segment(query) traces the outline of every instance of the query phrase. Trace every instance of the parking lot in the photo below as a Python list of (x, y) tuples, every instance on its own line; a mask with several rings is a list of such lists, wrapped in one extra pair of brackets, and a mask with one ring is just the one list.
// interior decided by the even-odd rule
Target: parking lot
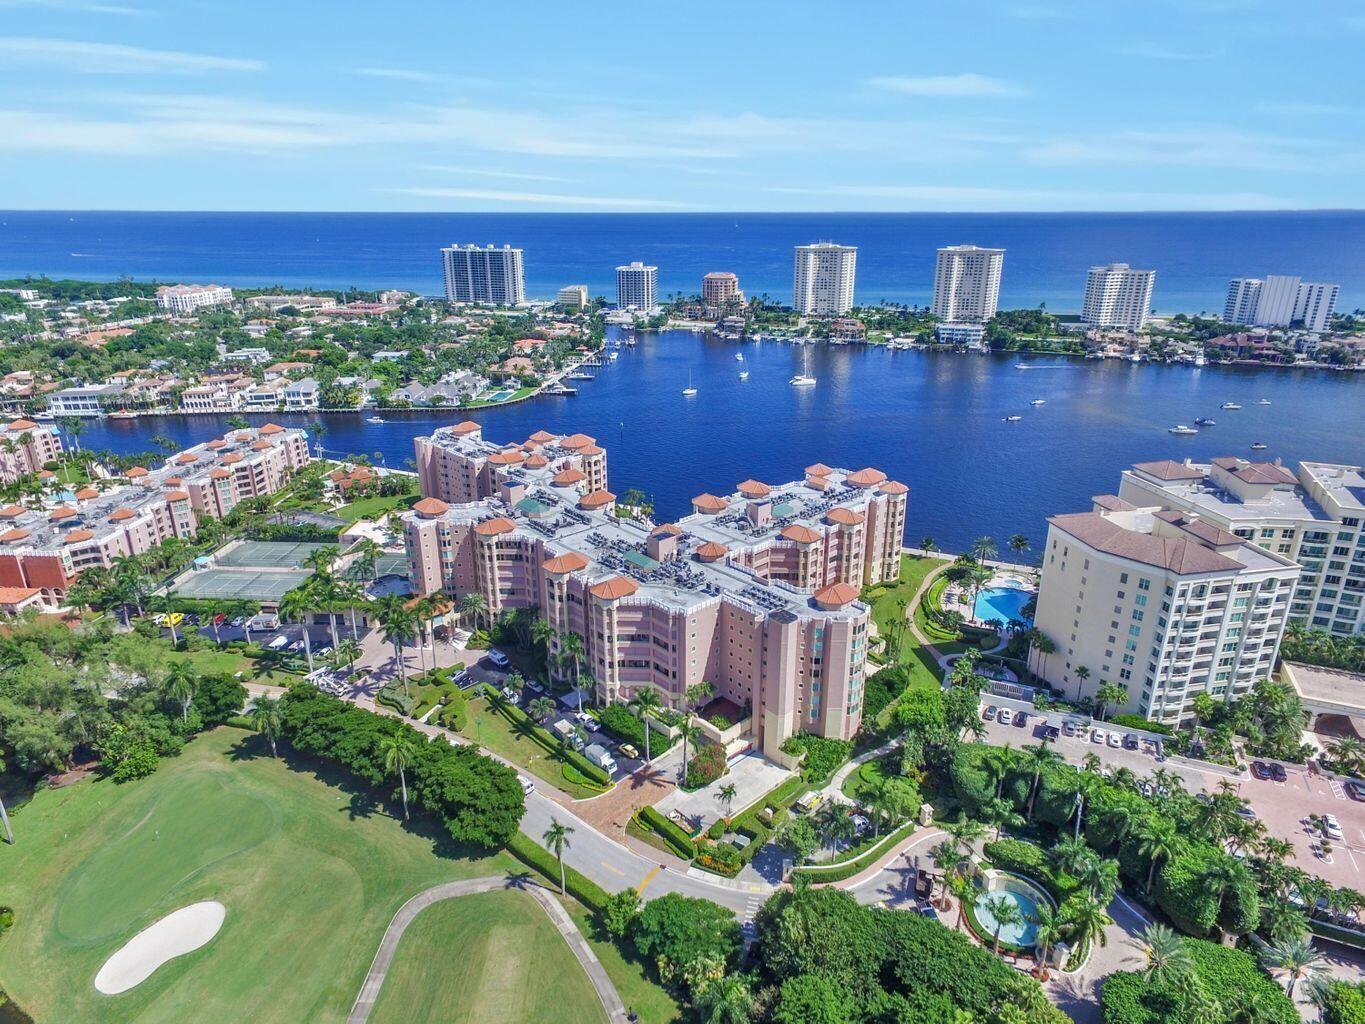
[[(1266, 827), (1269, 835), (1289, 840), (1295, 847), (1294, 865), (1338, 885), (1365, 890), (1365, 802), (1351, 798), (1341, 780), (1325, 775), (1310, 775), (1304, 767), (1282, 763), (1284, 780), (1264, 779), (1211, 766), (1203, 768), (1182, 758), (1162, 757), (1152, 753), (1090, 742), (1087, 730), (1075, 736), (1059, 735), (1050, 745), (1070, 763), (1080, 765), (1088, 753), (1096, 754), (1104, 766), (1115, 770), (1124, 765), (1142, 779), (1159, 767), (1182, 778), (1189, 792), (1215, 791), (1220, 782), (1229, 781)], [(984, 741), (996, 745), (1010, 744), (1014, 749), (1041, 741), (1046, 715), (1030, 713), (1024, 728), (994, 720), (985, 722)], [(1322, 832), (1308, 826), (1308, 816), (1330, 814), (1339, 820), (1343, 840), (1334, 842), (1330, 861), (1321, 855)], [(1060, 716), (1050, 716), (1055, 726)], [(1098, 727), (1109, 731), (1103, 722)]]

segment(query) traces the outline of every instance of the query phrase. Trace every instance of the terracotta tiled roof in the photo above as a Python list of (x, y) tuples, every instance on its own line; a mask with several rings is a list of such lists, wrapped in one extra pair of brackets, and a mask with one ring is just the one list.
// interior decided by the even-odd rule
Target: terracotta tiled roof
[(793, 524), (784, 528), (781, 532), (783, 538), (802, 544), (818, 542), (821, 538), (821, 534), (810, 528), (800, 524)]
[(1185, 480), (1200, 479), (1204, 476), (1202, 471), (1190, 465), (1168, 459), (1134, 464), (1133, 468), (1162, 480)]
[(498, 517), (477, 524), (474, 529), (475, 533), (481, 536), (488, 537), (497, 536), (510, 532), (515, 529), (515, 524), (512, 520), (502, 517)]
[(727, 505), (724, 499), (708, 493), (704, 493), (692, 498), (692, 505), (698, 511), (710, 513), (718, 513), (726, 509)]
[(827, 476), (833, 472), (832, 468), (822, 463), (818, 463), (805, 467), (805, 474), (813, 476)]
[(827, 513), (826, 518), (829, 522), (844, 525), (856, 525), (865, 521), (865, 514), (842, 507), (835, 507)]
[(39, 479), (54, 479), (56, 474), (48, 470), (43, 470), (36, 474)]
[(188, 495), (185, 491), (169, 491), (165, 496), (167, 501), (174, 502), (188, 500)]
[(627, 578), (619, 576), (614, 576), (589, 588), (589, 592), (595, 597), (604, 600), (616, 600), (633, 595), (637, 592), (638, 586), (635, 582)]
[(228, 470), (220, 468), (214, 468), (209, 475), (211, 479), (223, 479), (230, 478), (233, 474)]
[(555, 439), (554, 435), (542, 429), (536, 432), (530, 436), (530, 440), (534, 441), (538, 444), (542, 444)]
[(175, 461), (179, 464), (186, 465), (194, 463), (198, 460), (198, 456), (190, 452), (185, 452), (176, 457)]
[(596, 445), (589, 445), (579, 450), (579, 455), (590, 456), (596, 456), (604, 453), (604, 449)]
[(146, 468), (139, 466), (134, 466), (127, 471), (126, 476), (131, 479), (136, 479), (147, 476), (149, 472)]
[(595, 509), (603, 507), (614, 501), (616, 496), (609, 491), (597, 490), (582, 496), (579, 500), (579, 506), (586, 509)]
[(471, 420), (465, 420), (458, 424), (453, 429), (454, 433), (462, 436), (474, 433), (481, 430), (481, 426), (477, 423)]
[(519, 465), (525, 460), (525, 456), (519, 451), (515, 450), (509, 450), (496, 453), (490, 456), (487, 461), (491, 464), (506, 466)]
[(133, 510), (126, 507), (120, 507), (111, 514), (110, 519), (111, 522), (121, 522), (135, 517), (137, 513)]
[(166, 485), (176, 487), (183, 485), (183, 479), (179, 477), (168, 477), (164, 482)]
[(900, 481), (888, 481), (880, 486), (880, 491), (887, 494), (898, 495), (908, 493), (909, 487)]
[(42, 592), (38, 588), (17, 587), (0, 587), (0, 605), (15, 605), (27, 600)]
[(226, 446), (227, 442), (221, 438), (208, 442), (206, 447), (211, 450), (217, 450)]
[(826, 587), (816, 592), (814, 596), (815, 601), (821, 608), (832, 609), (842, 608), (859, 598), (859, 589), (843, 581)]
[(0, 536), (0, 542), (6, 543), (19, 541), (29, 537), (31, 532), (26, 529), (16, 528), (8, 531)]
[(586, 448), (595, 444), (596, 439), (581, 433), (576, 433), (565, 438), (560, 442), (562, 447), (572, 450)]
[(552, 482), (558, 486), (568, 486), (582, 481), (586, 479), (586, 475), (581, 471), (575, 468), (570, 468), (561, 472), (554, 477)]
[(1106, 494), (1091, 497), (1092, 503), (1102, 509), (1110, 511), (1133, 511), (1137, 506), (1115, 495)]
[(11, 431), (23, 431), (36, 429), (38, 425), (36, 422), (26, 419), (16, 419), (9, 424), (7, 429)]
[(738, 486), (739, 493), (745, 497), (752, 499), (766, 497), (771, 493), (772, 488), (768, 485), (751, 478), (741, 482)]
[(850, 474), (847, 478), (848, 482), (856, 486), (865, 487), (875, 486), (887, 480), (886, 474), (871, 467), (868, 467)]
[(244, 457), (239, 453), (233, 453), (226, 456), (221, 460), (223, 465), (232, 465), (242, 461)]
[(551, 558), (545, 561), (542, 566), (545, 571), (554, 574), (560, 575), (582, 570), (588, 566), (589, 560), (579, 552), (571, 552), (567, 554)]
[(719, 542), (711, 541), (700, 546), (697, 550), (697, 554), (699, 559), (706, 562), (711, 562), (718, 561), (726, 556), (728, 552), (728, 548)]
[(447, 503), (433, 497), (426, 497), (415, 503), (413, 507), (419, 516), (426, 518), (435, 518), (445, 513), (449, 507)]
[(672, 523), (666, 523), (655, 527), (651, 534), (656, 535), (671, 535), (676, 536), (682, 533), (681, 528)]
[(272, 423), (267, 423), (260, 428), (259, 433), (263, 436), (268, 436), (278, 434), (284, 432), (285, 428), (279, 425)]
[(93, 539), (94, 535), (92, 531), (87, 529), (79, 529), (68, 532), (64, 539), (64, 543), (68, 544), (72, 544), (84, 542)]
[(99, 491), (90, 487), (85, 487), (75, 492), (75, 497), (79, 500), (88, 500), (99, 496)]
[(13, 504), (0, 509), (0, 519), (13, 519), (18, 517), (27, 511), (23, 505)]
[(53, 510), (48, 518), (52, 521), (57, 521), (76, 516), (77, 514), (76, 510), (66, 507), (60, 507)]
[(273, 445), (269, 442), (262, 440), (254, 442), (251, 446), (253, 450), (261, 451), (270, 449)]
[(549, 460), (545, 456), (538, 454), (534, 454), (527, 459), (525, 464), (528, 468), (535, 469), (543, 468), (549, 464)]

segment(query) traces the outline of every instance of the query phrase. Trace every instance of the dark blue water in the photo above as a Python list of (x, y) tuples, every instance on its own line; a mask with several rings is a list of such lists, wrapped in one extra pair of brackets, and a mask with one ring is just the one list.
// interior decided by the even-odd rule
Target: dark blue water
[[(740, 346), (681, 332), (645, 334), (570, 398), (543, 398), (473, 415), (493, 440), (521, 441), (539, 429), (588, 432), (608, 449), (611, 488), (618, 493), (635, 486), (654, 496), (661, 518), (686, 514), (690, 497), (705, 491), (728, 492), (748, 476), (774, 483), (800, 478), (803, 467), (817, 461), (849, 468), (875, 465), (911, 487), (907, 535), (913, 543), (929, 533), (945, 548), (962, 550), (983, 533), (1002, 539), (1020, 531), (1041, 545), (1047, 514), (1088, 509), (1090, 496), (1117, 490), (1120, 470), (1137, 460), (1227, 455), (1360, 463), (1365, 456), (1365, 376), (1316, 371), (1183, 367), (1027, 356), (1036, 369), (1016, 370), (1017, 357), (886, 351), (881, 348), (796, 346), (768, 342)], [(389, 422), (378, 426), (350, 413), (325, 417), (324, 447), (340, 453), (382, 454), (387, 465), (402, 466), (412, 455), (412, 437), (466, 417), (448, 412), (383, 413)], [(223, 433), (221, 417), (89, 421), (80, 441), (86, 447), (141, 452), (158, 433), (186, 443)], [(1203, 415), (1218, 421), (1192, 438), (1169, 435), (1166, 427)], [(804, 354), (820, 384), (812, 390), (791, 388), (787, 380), (801, 368)], [(700, 393), (691, 399), (680, 395), (690, 376)], [(1241, 412), (1218, 409), (1228, 399), (1244, 404)], [(315, 417), (273, 417), (280, 422), (306, 423)], [(1249, 450), (1253, 440), (1270, 445), (1264, 453)], [(747, 383), (737, 379), (742, 364), (752, 371)], [(1018, 424), (1002, 422), (1009, 413), (1024, 417)]]
[(734, 270), (747, 292), (790, 302), (794, 245), (825, 238), (858, 246), (857, 299), (928, 304), (937, 246), (968, 242), (1007, 248), (1001, 295), (1002, 308), (1047, 307), (1059, 311), (1079, 310), (1087, 267), (1115, 261), (1158, 270), (1153, 305), (1158, 312), (1222, 310), (1228, 277), (1282, 272), (1341, 284), (1340, 310), (1365, 305), (1365, 212), (1044, 214), (403, 214), (155, 213), (79, 212), (0, 212), (0, 278), (33, 274), (101, 280), (123, 277), (263, 286), (401, 288), (431, 295), (440, 291), (439, 249), (454, 242), (507, 243), (524, 248), (528, 295), (549, 298), (564, 284), (587, 283), (595, 295), (614, 296), (614, 266), (637, 258), (659, 265), (660, 294), (698, 292), (704, 272)]

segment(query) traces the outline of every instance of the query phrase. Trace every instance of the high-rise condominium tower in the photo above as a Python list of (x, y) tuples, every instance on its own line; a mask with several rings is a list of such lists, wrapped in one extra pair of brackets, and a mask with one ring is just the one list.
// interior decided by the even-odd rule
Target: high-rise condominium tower
[(981, 323), (993, 317), (997, 311), (1004, 254), (1005, 250), (966, 244), (938, 248), (937, 253), (932, 311), (942, 322)]
[(525, 301), (523, 262), (523, 250), (506, 246), (498, 249), (491, 245), (483, 247), (468, 244), (463, 246), (453, 245), (442, 250), (446, 297), (449, 302), (478, 303), (512, 307)]
[(617, 307), (624, 309), (632, 308), (643, 311), (655, 309), (657, 303), (657, 267), (638, 261), (634, 261), (627, 265), (616, 267), (617, 289)]
[(1105, 266), (1092, 267), (1088, 273), (1081, 321), (1092, 326), (1125, 328), (1131, 330), (1141, 330), (1150, 315), (1150, 305), (1155, 276), (1155, 270), (1136, 270), (1123, 263), (1116, 263)]
[(857, 247), (838, 245), (830, 241), (795, 247), (793, 308), (800, 313), (828, 316), (840, 315), (848, 311), (853, 305)]

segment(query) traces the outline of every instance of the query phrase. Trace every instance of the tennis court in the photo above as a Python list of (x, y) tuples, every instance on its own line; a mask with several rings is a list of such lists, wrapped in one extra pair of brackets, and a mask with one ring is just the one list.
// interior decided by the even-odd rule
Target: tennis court
[[(376, 557), (373, 578), (378, 578), (389, 575), (397, 575), (406, 577), (408, 573), (408, 563), (405, 555), (385, 552)], [(346, 574), (347, 579), (362, 582), (369, 582), (373, 576), (368, 572), (362, 573), (358, 564), (353, 562)]]
[(173, 591), (175, 596), (190, 599), (245, 600), (276, 602), (289, 592), (306, 581), (312, 573), (306, 569), (209, 569), (194, 571), (183, 578)]
[(225, 568), (281, 569), (296, 569), (302, 567), (307, 559), (313, 552), (330, 545), (316, 542), (276, 542), (247, 540), (232, 548), (218, 553), (213, 558), (217, 566)]

